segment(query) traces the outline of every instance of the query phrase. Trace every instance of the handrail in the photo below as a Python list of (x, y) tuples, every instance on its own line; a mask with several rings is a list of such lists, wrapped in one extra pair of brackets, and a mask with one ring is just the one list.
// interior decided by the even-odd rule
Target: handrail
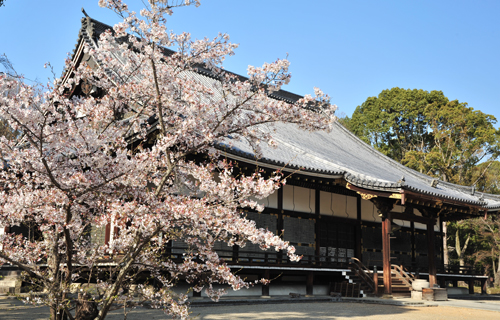
[(372, 276), (369, 275), (373, 273), (373, 272), (366, 267), (359, 259), (352, 257), (350, 259), (350, 265), (353, 266), (353, 270), (370, 288), (374, 293), (375, 291), (375, 283)]
[(402, 266), (394, 265), (396, 264), (391, 264), (391, 273), (394, 273), (399, 276), (399, 278), (409, 286), (411, 286), (415, 278), (413, 274), (410, 274), (405, 271)]
[(357, 266), (358, 266), (363, 270), (366, 272), (371, 272), (371, 270), (370, 270), (358, 259), (354, 257), (351, 257), (350, 259), (355, 262)]

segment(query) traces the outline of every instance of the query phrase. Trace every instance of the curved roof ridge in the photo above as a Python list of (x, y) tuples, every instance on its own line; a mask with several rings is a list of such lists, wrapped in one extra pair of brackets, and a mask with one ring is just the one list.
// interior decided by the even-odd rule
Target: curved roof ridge
[(379, 158), (392, 164), (396, 166), (403, 171), (411, 175), (430, 183), (434, 180), (438, 180), (439, 184), (443, 184), (449, 187), (466, 192), (472, 193), (473, 187), (460, 185), (449, 182), (446, 182), (440, 179), (432, 177), (428, 175), (407, 167), (377, 150), (358, 137), (341, 124), (340, 122), (335, 123), (348, 135), (371, 153)]
[(339, 171), (319, 169), (316, 168), (300, 166), (292, 164), (286, 163), (283, 161), (279, 161), (275, 160), (265, 157), (257, 158), (254, 154), (240, 149), (235, 147), (232, 147), (225, 143), (218, 143), (217, 148), (225, 152), (251, 160), (272, 165), (289, 168), (303, 172), (319, 173), (329, 175), (343, 175), (346, 173), (343, 171)]

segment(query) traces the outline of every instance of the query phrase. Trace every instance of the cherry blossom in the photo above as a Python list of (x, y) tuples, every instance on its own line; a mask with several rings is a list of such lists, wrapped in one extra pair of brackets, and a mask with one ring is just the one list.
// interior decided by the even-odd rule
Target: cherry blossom
[[(88, 292), (98, 305), (99, 313), (96, 319), (104, 319), (114, 304), (138, 295), (169, 314), (184, 319), (189, 317), (187, 295), (176, 295), (172, 289), (183, 278), (198, 292), (203, 290), (216, 301), (225, 291), (216, 289), (213, 284), (227, 284), (235, 291), (252, 285), (236, 275), (214, 249), (215, 242), (221, 241), (231, 245), (259, 244), (262, 249), (285, 252), (293, 262), (300, 259), (291, 245), (269, 231), (256, 228), (255, 222), (247, 219), (242, 209), (262, 211), (263, 207), (254, 199), (264, 199), (286, 183), (279, 171), (271, 175), (258, 171), (248, 175), (238, 172), (234, 162), (221, 157), (221, 148), (231, 147), (231, 140), (247, 141), (254, 149), (257, 157), (261, 156), (260, 143), (275, 145), (271, 130), (262, 130), (279, 122), (296, 124), (305, 130), (328, 130), (334, 120), (335, 107), (329, 103), (329, 97), (318, 89), (293, 104), (270, 96), (290, 81), (289, 62), (283, 58), (259, 67), (248, 67), (248, 79), (223, 71), (223, 61), (236, 47), (224, 33), (210, 39), (192, 40), (188, 33), (174, 34), (167, 29), (166, 17), (180, 6), (199, 5), (199, 1), (149, 1), (139, 16), (120, 0), (100, 0), (99, 5), (115, 11), (125, 19), (101, 35), (97, 45), (83, 48), (97, 64), (95, 68), (68, 59), (65, 70), (72, 75), (41, 87), (12, 82), (0, 76), (0, 87), (19, 86), (15, 95), (0, 96), (0, 116), (23, 135), (18, 141), (0, 139), (0, 153), (7, 166), (0, 174), (0, 225), (12, 227), (30, 223), (37, 233), (29, 238), (6, 233), (1, 239), (0, 262), (15, 265), (22, 269), (37, 290), (45, 290), (48, 295), (30, 299), (29, 303), (44, 303), (50, 306), (52, 319), (61, 319), (73, 298), (69, 293), (71, 285), (96, 281), (96, 291)], [(189, 246), (180, 260), (163, 253), (169, 241), (183, 241)], [(84, 82), (89, 83), (102, 94), (83, 96), (70, 95), (74, 88)], [(98, 241), (91, 235), (110, 226), (114, 228), (108, 244)], [(145, 274), (154, 284), (142, 283)]]

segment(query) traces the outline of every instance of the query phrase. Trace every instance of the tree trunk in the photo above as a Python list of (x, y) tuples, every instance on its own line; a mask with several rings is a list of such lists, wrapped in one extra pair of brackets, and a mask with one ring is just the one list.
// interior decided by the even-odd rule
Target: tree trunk
[(460, 270), (463, 270), (463, 268), (465, 265), (464, 258), (462, 257), (460, 258), (459, 259)]
[(457, 228), (456, 235), (455, 246), (455, 250), (459, 259), (459, 264), (460, 266), (459, 273), (463, 273), (463, 269), (461, 268), (465, 266), (465, 252), (467, 248), (468, 244), (470, 240), (470, 235), (468, 235), (464, 245), (461, 248), (459, 235), (459, 231)]
[(493, 271), (494, 269), (494, 282), (495, 286), (500, 286), (500, 256), (499, 254), (498, 261), (496, 271), (494, 267)]
[(442, 223), (442, 229), (443, 235), (442, 233), (443, 245), (443, 264), (446, 266), (450, 265), (449, 264), (449, 255), (448, 251), (447, 234), (447, 223), (448, 222), (444, 221)]

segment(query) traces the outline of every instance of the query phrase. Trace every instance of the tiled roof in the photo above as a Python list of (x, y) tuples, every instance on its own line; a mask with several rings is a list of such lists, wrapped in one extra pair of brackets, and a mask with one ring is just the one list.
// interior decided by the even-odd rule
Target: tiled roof
[[(262, 157), (258, 159), (259, 162), (301, 170), (304, 174), (311, 173), (317, 173), (334, 176), (343, 176), (346, 181), (356, 186), (377, 191), (400, 192), (404, 190), (451, 200), (471, 205), (480, 206), (490, 210), (500, 209), (500, 196), (474, 192), (473, 187), (466, 187), (440, 181), (433, 185), (434, 178), (408, 168), (382, 154), (358, 138), (338, 123), (334, 124), (331, 132), (306, 132), (292, 124), (277, 123), (272, 125), (259, 126), (260, 130), (272, 130), (274, 139), (278, 144), (277, 148), (262, 144)], [(85, 41), (91, 46), (96, 46), (100, 34), (111, 27), (88, 17), (82, 19), (82, 27), (79, 34), (78, 42)], [(251, 160), (256, 160), (254, 151), (247, 142), (227, 138), (225, 141), (220, 141), (219, 147), (231, 154)], [(216, 78), (208, 70), (201, 67), (196, 71), (185, 75), (212, 87)], [(301, 96), (282, 90), (272, 94), (271, 97), (293, 103), (298, 100)], [(174, 52), (165, 48), (166, 55)], [(232, 145), (228, 151), (227, 145)]]
[[(428, 195), (492, 209), (500, 208), (500, 196), (488, 195), (474, 191), (472, 187), (461, 186), (440, 181), (433, 188), (432, 183), (435, 179), (406, 167), (379, 152), (358, 138), (338, 123), (334, 124), (332, 131), (328, 132), (307, 132), (300, 129), (295, 124), (286, 124), (280, 123), (260, 129), (265, 130), (273, 130), (273, 137), (279, 146), (275, 148), (262, 144), (263, 159), (258, 160), (279, 165), (286, 165), (304, 169), (303, 171), (309, 171), (336, 174), (342, 174), (346, 181), (356, 186), (372, 190), (394, 192), (406, 190)], [(245, 154), (251, 159), (254, 153), (249, 145), (242, 141), (231, 141), (235, 154)]]

